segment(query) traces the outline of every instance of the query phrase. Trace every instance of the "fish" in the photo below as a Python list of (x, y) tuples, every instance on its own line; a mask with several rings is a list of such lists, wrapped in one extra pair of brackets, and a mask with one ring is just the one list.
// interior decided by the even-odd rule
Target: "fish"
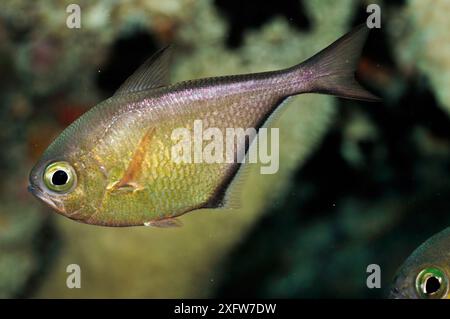
[(394, 278), (393, 283), (389, 291), (389, 298), (396, 299), (450, 299), (449, 283), (450, 277), (450, 227), (449, 227), (430, 238), (417, 248), (406, 260), (397, 272)]
[(169, 79), (169, 68), (171, 59), (172, 45), (161, 49), (146, 61), (121, 85), (114, 95), (90, 109), (71, 124), (52, 142), (30, 172), (28, 189), (36, 197), (62, 215), (82, 223), (105, 226), (139, 226), (172, 227), (181, 225), (178, 217), (188, 212), (204, 209), (231, 209), (239, 207), (240, 195), (238, 184), (242, 162), (237, 160), (239, 152), (246, 154), (254, 137), (234, 142), (233, 160), (214, 163), (175, 161), (172, 156), (174, 130), (180, 128), (193, 129), (194, 122), (200, 120), (204, 128), (217, 128), (222, 132), (228, 128), (254, 128), (258, 131), (269, 122), (273, 114), (288, 97), (304, 93), (322, 93), (344, 98), (378, 102), (379, 98), (362, 87), (355, 78), (358, 61), (369, 30), (365, 25), (360, 25), (305, 61), (288, 68), (274, 71), (197, 79), (170, 84)]

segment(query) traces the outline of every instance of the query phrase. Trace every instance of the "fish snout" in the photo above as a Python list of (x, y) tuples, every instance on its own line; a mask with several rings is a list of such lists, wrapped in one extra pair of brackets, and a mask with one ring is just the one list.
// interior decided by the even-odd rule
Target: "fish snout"
[(65, 208), (62, 202), (58, 200), (53, 199), (51, 196), (42, 191), (39, 187), (32, 184), (30, 184), (27, 189), (32, 194), (37, 198), (45, 203), (58, 212), (64, 215), (66, 213)]
[(398, 273), (394, 278), (390, 287), (388, 294), (388, 298), (391, 299), (416, 299), (417, 297), (414, 293), (413, 288), (414, 290), (414, 286), (413, 283), (408, 279), (411, 278), (403, 273)]
[(390, 299), (406, 299), (408, 298), (400, 289), (396, 287), (392, 287), (389, 292), (388, 297)]
[(34, 191), (34, 187), (32, 185), (28, 185), (27, 190), (28, 192), (33, 193)]

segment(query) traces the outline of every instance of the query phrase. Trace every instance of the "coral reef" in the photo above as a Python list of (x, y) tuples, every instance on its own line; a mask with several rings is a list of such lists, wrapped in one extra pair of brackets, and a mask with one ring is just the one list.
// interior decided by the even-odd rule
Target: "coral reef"
[(450, 92), (448, 89), (450, 86), (450, 45), (449, 36), (450, 22), (448, 18), (448, 13), (450, 10), (450, 2), (443, 0), (434, 1), (432, 7), (423, 1), (415, 0), (408, 0), (404, 8), (392, 16), (392, 21), (389, 21), (389, 27), (392, 45), (395, 50), (396, 60), (404, 72), (421, 72), (427, 77), (434, 89), (440, 103), (450, 115)]
[[(382, 7), (383, 29), (372, 32), (361, 61), (360, 77), (386, 100), (378, 105), (339, 100), (328, 96), (307, 94), (291, 98), (267, 125), (280, 128), (280, 171), (274, 175), (260, 175), (258, 165), (248, 165), (249, 174), (242, 186), (243, 208), (232, 212), (199, 211), (182, 216), (184, 226), (178, 229), (130, 228), (106, 228), (80, 224), (52, 213), (26, 193), (27, 175), (32, 164), (56, 135), (72, 121), (92, 106), (111, 94), (140, 63), (158, 48), (170, 43), (175, 45), (172, 73), (172, 82), (202, 77), (264, 71), (288, 67), (307, 58), (365, 19), (367, 1), (301, 1), (301, 15), (273, 9), (276, 15), (255, 18), (257, 12), (241, 14), (239, 1), (224, 2), (209, 0), (77, 1), (82, 11), (82, 28), (73, 30), (66, 27), (66, 6), (73, 1), (36, 1), (17, 0), (0, 2), (0, 175), (0, 297), (183, 297), (240, 296), (283, 297), (381, 297), (384, 290), (368, 290), (365, 284), (367, 264), (379, 263), (383, 270), (383, 289), (387, 286), (397, 266), (421, 242), (448, 224), (448, 215), (449, 118), (443, 110), (450, 111), (448, 49), (448, 23), (445, 17), (446, 1), (438, 1), (432, 6), (413, 0), (404, 3), (377, 1)], [(66, 266), (73, 263), (79, 264), (82, 271), (82, 289), (68, 289)], [(245, 28), (239, 29), (232, 23), (240, 20)], [(282, 4), (290, 8), (300, 1), (286, 2)], [(308, 19), (305, 28), (296, 19)], [(271, 1), (274, 8), (281, 4)]]

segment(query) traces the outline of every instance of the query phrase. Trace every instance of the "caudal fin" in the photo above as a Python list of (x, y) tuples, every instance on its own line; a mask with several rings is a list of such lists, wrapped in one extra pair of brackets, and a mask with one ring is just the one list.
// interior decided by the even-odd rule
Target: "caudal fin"
[(345, 98), (368, 101), (379, 101), (381, 99), (366, 90), (355, 80), (355, 73), (363, 46), (368, 34), (369, 30), (364, 24), (362, 24), (340, 38), (326, 48), (296, 67), (303, 74), (308, 74), (307, 78), (309, 83), (307, 84), (308, 92), (329, 94)]

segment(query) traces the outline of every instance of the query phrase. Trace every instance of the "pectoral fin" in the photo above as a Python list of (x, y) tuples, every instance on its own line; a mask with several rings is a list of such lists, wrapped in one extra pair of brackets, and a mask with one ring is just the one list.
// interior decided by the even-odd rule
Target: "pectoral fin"
[(114, 183), (110, 188), (110, 190), (115, 191), (115, 190), (122, 191), (134, 191), (139, 190), (145, 188), (139, 184), (138, 180), (143, 169), (142, 165), (146, 155), (149, 150), (153, 136), (154, 136), (155, 129), (152, 126), (141, 139), (136, 150), (135, 151), (123, 176), (119, 181)]

